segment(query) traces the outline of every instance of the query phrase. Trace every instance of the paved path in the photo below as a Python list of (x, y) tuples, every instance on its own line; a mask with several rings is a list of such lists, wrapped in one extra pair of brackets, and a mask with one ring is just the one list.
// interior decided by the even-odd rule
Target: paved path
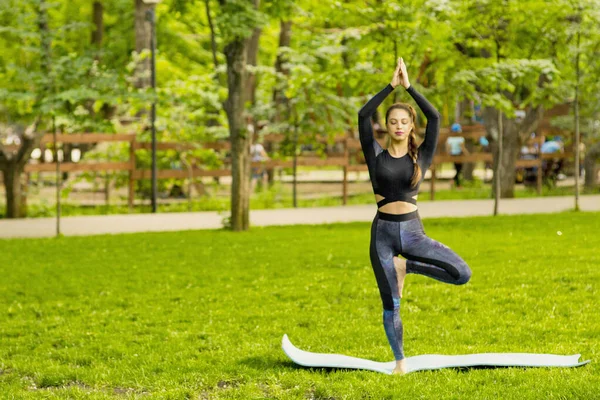
[[(67, 236), (158, 231), (171, 231), (209, 229), (221, 229), (222, 219), (230, 213), (206, 212), (172, 213), (65, 217), (61, 219), (61, 232)], [(250, 211), (251, 226), (285, 225), (292, 224), (314, 224), (361, 221), (371, 222), (376, 212), (376, 204), (371, 205), (361, 205), (309, 208), (257, 210)], [(480, 216), (491, 215), (493, 211), (493, 200), (460, 200), (450, 201), (420, 202), (419, 211), (422, 218)], [(547, 197), (520, 199), (508, 199), (500, 201), (500, 214), (552, 213), (571, 209), (575, 206), (573, 197)], [(54, 218), (33, 218), (35, 219), (0, 220), (0, 238), (29, 237), (53, 237), (56, 232), (56, 222)], [(600, 211), (600, 195), (581, 196), (580, 206), (583, 211)]]

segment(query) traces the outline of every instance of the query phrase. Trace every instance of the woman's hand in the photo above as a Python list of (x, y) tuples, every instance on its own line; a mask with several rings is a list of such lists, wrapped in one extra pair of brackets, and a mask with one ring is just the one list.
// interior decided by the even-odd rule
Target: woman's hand
[(396, 88), (401, 83), (400, 68), (401, 68), (400, 63), (401, 58), (399, 58), (398, 61), (397, 66), (395, 70), (391, 81), (390, 84), (393, 88)]
[(395, 88), (399, 85), (401, 85), (406, 89), (410, 88), (410, 83), (408, 77), (405, 64), (401, 56), (397, 61), (397, 66), (391, 81), (391, 86)]
[(399, 71), (399, 80), (401, 85), (407, 90), (410, 86), (408, 75), (405, 64), (402, 57), (400, 57), (398, 61)]

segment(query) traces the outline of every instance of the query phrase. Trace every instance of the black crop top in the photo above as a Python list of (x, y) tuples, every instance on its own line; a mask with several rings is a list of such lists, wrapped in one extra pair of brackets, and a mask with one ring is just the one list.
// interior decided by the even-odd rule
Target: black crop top
[(413, 98), (427, 119), (424, 140), (418, 150), (417, 162), (421, 168), (422, 175), (420, 180), (415, 187), (411, 187), (411, 180), (414, 170), (413, 161), (408, 154), (399, 158), (392, 157), (387, 150), (384, 150), (374, 138), (371, 123), (371, 117), (382, 102), (394, 89), (389, 83), (387, 86), (367, 102), (358, 113), (359, 119), (359, 135), (362, 148), (365, 158), (374, 192), (385, 198), (376, 204), (380, 207), (393, 201), (402, 201), (416, 204), (414, 197), (418, 192), (419, 187), (433, 159), (439, 135), (440, 114), (426, 99), (411, 86), (406, 90)]

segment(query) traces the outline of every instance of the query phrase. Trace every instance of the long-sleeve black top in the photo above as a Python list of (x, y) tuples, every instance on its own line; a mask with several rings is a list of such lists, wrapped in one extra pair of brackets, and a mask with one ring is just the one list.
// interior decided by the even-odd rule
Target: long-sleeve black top
[(412, 187), (410, 183), (414, 169), (413, 161), (408, 155), (398, 158), (393, 157), (377, 143), (374, 137), (371, 122), (371, 117), (382, 102), (394, 89), (389, 83), (385, 88), (378, 93), (365, 104), (358, 113), (359, 135), (362, 148), (368, 168), (371, 181), (375, 194), (379, 194), (385, 197), (385, 203), (400, 200), (415, 203), (412, 197), (417, 193), (426, 171), (430, 167), (436, 148), (439, 135), (440, 121), (440, 114), (427, 99), (411, 86), (406, 90), (413, 98), (427, 119), (424, 140), (418, 150), (417, 162), (421, 168), (422, 176), (416, 187)]

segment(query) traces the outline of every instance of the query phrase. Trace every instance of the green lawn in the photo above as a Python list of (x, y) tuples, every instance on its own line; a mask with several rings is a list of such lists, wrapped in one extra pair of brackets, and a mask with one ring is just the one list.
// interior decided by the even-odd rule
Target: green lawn
[(226, 398), (371, 399), (393, 398), (404, 399), (595, 399), (600, 391), (600, 322), (598, 316), (600, 272), (600, 213), (565, 213), (551, 215), (515, 216), (423, 220), (428, 235), (454, 248), (469, 263), (474, 275), (466, 286), (453, 286), (414, 274), (407, 277), (401, 311), (405, 329), (405, 350), (408, 356), (423, 354), (462, 354), (484, 352), (533, 352), (571, 355), (579, 353), (593, 362), (581, 368), (516, 368), (425, 371), (401, 376), (390, 376), (368, 371), (307, 369), (292, 365), (281, 349), (281, 338), (285, 332), (298, 347), (317, 352), (334, 352), (381, 361), (393, 360), (382, 325), (381, 304), (368, 254), (370, 223), (359, 223), (305, 226), (256, 227), (247, 232), (207, 231), (0, 241), (0, 303), (0, 391), (2, 398), (35, 399), (69, 398), (216, 399)]

